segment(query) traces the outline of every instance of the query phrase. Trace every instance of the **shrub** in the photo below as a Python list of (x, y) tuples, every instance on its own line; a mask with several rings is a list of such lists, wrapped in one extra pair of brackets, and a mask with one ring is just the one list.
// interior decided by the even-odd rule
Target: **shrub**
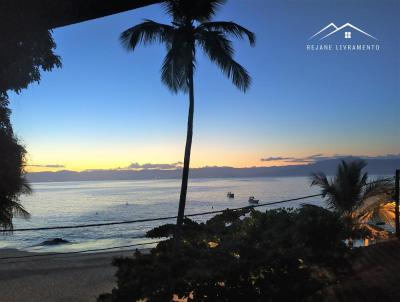
[[(171, 301), (173, 296), (190, 297), (195, 301), (294, 301), (302, 300), (316, 292), (331, 281), (324, 272), (334, 273), (339, 268), (346, 265), (344, 258), (347, 248), (343, 242), (345, 237), (343, 224), (336, 214), (316, 206), (304, 206), (298, 210), (284, 209), (271, 210), (264, 213), (248, 209), (240, 211), (227, 210), (204, 223), (199, 223), (186, 219), (179, 240), (170, 239), (158, 244), (148, 255), (137, 251), (133, 258), (118, 258), (113, 261), (118, 268), (117, 275), (118, 282), (112, 293), (101, 295), (98, 300), (102, 302), (108, 301), (119, 302), (147, 299), (151, 301)], [(171, 236), (175, 230), (174, 225), (165, 225), (148, 232), (149, 238)]]

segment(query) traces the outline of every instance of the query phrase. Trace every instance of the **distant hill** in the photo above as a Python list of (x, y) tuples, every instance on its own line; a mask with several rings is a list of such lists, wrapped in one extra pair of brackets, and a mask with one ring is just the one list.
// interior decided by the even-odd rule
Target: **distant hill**
[[(281, 177), (308, 176), (313, 172), (321, 171), (329, 175), (333, 175), (341, 159), (331, 159), (303, 165), (240, 168), (224, 167), (212, 167), (194, 168), (190, 170), (190, 178), (238, 178), (261, 177)], [(168, 170), (141, 170), (137, 171), (131, 170), (94, 170), (78, 172), (65, 170), (56, 172), (42, 172), (28, 173), (27, 177), (30, 182), (54, 182), (77, 181), (112, 180), (134, 180), (157, 179), (172, 179), (181, 177), (182, 169)], [(366, 159), (368, 165), (366, 169), (370, 174), (377, 175), (394, 175), (396, 168), (400, 169), (400, 157), (392, 159)], [(354, 157), (348, 157), (344, 160), (352, 160), (357, 159)]]

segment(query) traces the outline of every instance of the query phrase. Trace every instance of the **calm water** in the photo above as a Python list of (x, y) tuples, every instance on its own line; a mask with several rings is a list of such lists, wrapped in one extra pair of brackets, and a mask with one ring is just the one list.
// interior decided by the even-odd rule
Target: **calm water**
[[(112, 181), (37, 183), (32, 184), (34, 194), (22, 198), (22, 203), (32, 216), (28, 221), (15, 219), (15, 228), (24, 228), (109, 222), (167, 216), (175, 216), (177, 212), (180, 186), (180, 180)], [(186, 214), (215, 210), (240, 207), (248, 205), (248, 197), (253, 195), (262, 202), (267, 202), (318, 193), (318, 188), (310, 188), (308, 177), (294, 177), (290, 178), (260, 178), (238, 179), (190, 179)], [(11, 235), (0, 235), (0, 248), (16, 248), (31, 251), (65, 251), (108, 247), (146, 242), (150, 239), (139, 239), (146, 231), (168, 221), (124, 225), (51, 231), (17, 232)], [(39, 244), (45, 240), (60, 237), (72, 243), (54, 247), (46, 247)], [(283, 204), (288, 207), (295, 207), (304, 202), (310, 202), (321, 205), (324, 203), (318, 197), (303, 201), (291, 202)], [(225, 196), (228, 191), (235, 192), (235, 199), (231, 200)]]

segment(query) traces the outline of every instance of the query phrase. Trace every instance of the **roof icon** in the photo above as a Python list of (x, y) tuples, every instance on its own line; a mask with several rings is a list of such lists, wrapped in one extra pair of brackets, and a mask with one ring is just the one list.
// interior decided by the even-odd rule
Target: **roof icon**
[(373, 39), (378, 40), (377, 38), (371, 35), (350, 23), (346, 23), (339, 27), (337, 26), (332, 22), (326, 26), (309, 38), (308, 40), (310, 40), (318, 36), (318, 37), (322, 36), (323, 37), (319, 38), (320, 41), (326, 38), (335, 34), (336, 33), (342, 31), (340, 30), (351, 28), (359, 32), (368, 37)]

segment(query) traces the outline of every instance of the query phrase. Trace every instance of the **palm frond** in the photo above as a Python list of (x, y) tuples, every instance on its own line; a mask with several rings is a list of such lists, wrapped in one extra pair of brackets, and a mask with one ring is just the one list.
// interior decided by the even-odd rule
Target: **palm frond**
[(7, 203), (2, 205), (0, 208), (0, 228), (12, 232), (13, 228), (13, 218), (15, 217), (19, 217), (25, 219), (29, 219), (31, 214), (27, 211), (25, 209), (19, 202), (15, 201), (7, 200)]
[(337, 188), (338, 195), (337, 197), (340, 201), (342, 208), (348, 211), (352, 211), (353, 210), (362, 203), (362, 192), (368, 178), (368, 176), (366, 173), (362, 174), (362, 170), (366, 165), (365, 161), (361, 160), (356, 160), (347, 162), (342, 160), (337, 169), (335, 178), (334, 183)]
[(195, 0), (197, 1), (189, 0), (166, 0), (163, 5), (166, 13), (172, 17), (174, 21), (180, 22), (195, 21), (202, 22), (210, 20), (215, 14), (219, 7), (226, 3), (226, 0)]
[(5, 230), (12, 232), (13, 228), (13, 221), (12, 221), (14, 217), (20, 217), (25, 219), (29, 219), (30, 215), (25, 209), (18, 201), (14, 200), (15, 198), (2, 197), (0, 201), (0, 227)]
[(362, 196), (362, 200), (365, 200), (369, 198), (374, 197), (379, 195), (388, 194), (394, 189), (394, 182), (391, 180), (380, 178), (379, 178), (364, 186), (365, 187)]
[(388, 199), (384, 198), (378, 198), (371, 200), (371, 199), (366, 202), (356, 210), (354, 215), (359, 221), (364, 223), (368, 222), (372, 220), (382, 220), (386, 215), (387, 217), (387, 213), (395, 209), (391, 207), (392, 203)]
[(189, 88), (188, 83), (190, 75), (189, 73), (190, 71), (189, 67), (195, 68), (195, 60), (194, 45), (187, 41), (185, 31), (181, 32), (177, 30), (174, 35), (166, 56), (165, 56), (161, 70), (161, 78), (163, 83), (174, 92), (182, 91), (187, 92)]
[(390, 192), (394, 187), (393, 182), (381, 179), (367, 184), (368, 178), (368, 174), (362, 172), (366, 165), (366, 162), (362, 160), (346, 161), (342, 160), (337, 168), (336, 175), (330, 183), (324, 173), (314, 173), (311, 177), (311, 185), (316, 185), (322, 188), (321, 192), (331, 206), (336, 210), (344, 214), (349, 215), (357, 209), (360, 210), (365, 206), (364, 201), (368, 198), (375, 197)]
[(21, 177), (21, 193), (23, 194), (27, 194), (27, 195), (32, 193), (33, 190), (32, 189), (30, 185), (25, 177)]
[(163, 64), (161, 70), (161, 78), (163, 83), (171, 90), (175, 93), (181, 90), (185, 92), (188, 90), (187, 77), (187, 72), (184, 64), (182, 64), (182, 59), (179, 54), (179, 51), (175, 48), (171, 48), (168, 52), (164, 59)]
[(29, 212), (25, 210), (25, 209), (21, 204), (17, 202), (13, 202), (12, 204), (12, 208), (13, 214), (14, 216), (19, 217), (25, 219), (29, 219), (31, 215), (30, 214)]
[(255, 46), (256, 38), (254, 33), (239, 25), (233, 22), (229, 22), (219, 21), (217, 22), (210, 22), (202, 23), (199, 27), (200, 29), (204, 29), (210, 31), (219, 31), (226, 34), (231, 35), (232, 35), (237, 38), (243, 39), (247, 37), (251, 46)]
[(318, 186), (322, 189), (321, 192), (324, 198), (332, 189), (332, 187), (326, 175), (322, 172), (318, 172), (316, 173), (312, 173), (310, 179), (311, 177), (311, 186)]
[(316, 172), (318, 173), (312, 173), (311, 176), (311, 186), (317, 185), (321, 187), (322, 188), (326, 188), (330, 186), (329, 182), (325, 173), (321, 172)]
[(311, 186), (319, 186), (321, 189), (321, 193), (324, 198), (326, 198), (328, 204), (330, 208), (338, 210), (339, 206), (338, 205), (338, 191), (334, 184), (335, 183), (330, 182), (327, 177), (323, 172), (318, 172), (316, 173), (312, 173), (310, 178), (311, 180)]
[(203, 49), (210, 59), (218, 65), (222, 71), (232, 82), (236, 87), (245, 92), (249, 87), (251, 83), (251, 78), (246, 69), (243, 67), (233, 59), (233, 53), (234, 53), (231, 41), (227, 39), (224, 33), (216, 31), (211, 31), (198, 28), (196, 31), (196, 41)]
[(1, 228), (6, 229), (11, 229), (13, 225), (12, 224), (12, 211), (10, 211), (10, 207), (8, 206), (8, 202), (9, 200), (4, 198), (0, 196), (0, 224)]
[(144, 45), (152, 43), (157, 41), (166, 43), (170, 42), (174, 28), (172, 26), (155, 22), (151, 20), (145, 20), (145, 22), (141, 23), (126, 30), (120, 35), (120, 40), (122, 45), (128, 50), (134, 51), (134, 50), (139, 43), (143, 43)]

